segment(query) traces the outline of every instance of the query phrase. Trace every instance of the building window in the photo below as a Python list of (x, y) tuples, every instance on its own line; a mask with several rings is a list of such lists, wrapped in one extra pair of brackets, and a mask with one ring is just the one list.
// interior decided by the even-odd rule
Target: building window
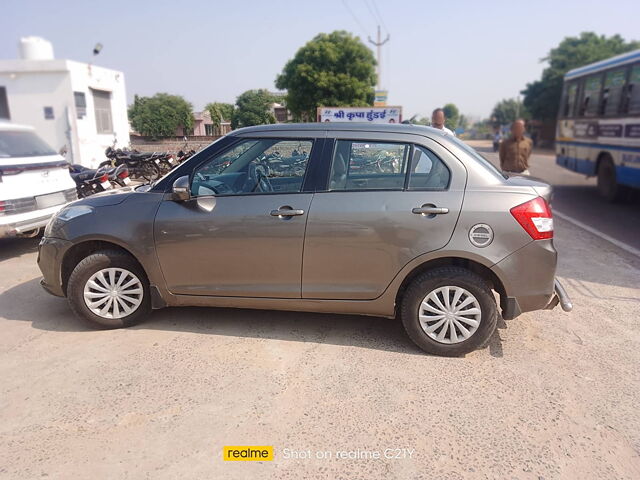
[(0, 118), (9, 120), (10, 118), (9, 110), (8, 101), (6, 90), (6, 88), (0, 86)]
[(214, 135), (213, 130), (213, 124), (205, 124), (205, 135), (208, 136), (212, 136)]
[(108, 134), (113, 133), (113, 126), (111, 108), (111, 93), (106, 91), (96, 90), (92, 90), (96, 122), (96, 129), (98, 134)]
[(82, 119), (86, 114), (87, 109), (86, 108), (86, 97), (84, 92), (74, 92), (74, 101), (76, 110), (76, 114), (78, 119)]
[(49, 106), (45, 106), (47, 107), (44, 107), (44, 117), (46, 120), (50, 120), (54, 119), (54, 111), (53, 107)]

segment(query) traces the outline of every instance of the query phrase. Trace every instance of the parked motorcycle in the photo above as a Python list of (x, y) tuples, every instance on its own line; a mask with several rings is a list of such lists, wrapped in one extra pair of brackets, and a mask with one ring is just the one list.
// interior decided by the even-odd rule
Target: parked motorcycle
[[(75, 180), (79, 199), (99, 192), (129, 185), (131, 182), (128, 169), (124, 164), (114, 168), (110, 168), (102, 167), (98, 169), (90, 169), (84, 166), (72, 163), (69, 167), (71, 177)], [(108, 187), (107, 183), (111, 184)]]
[(125, 151), (109, 147), (104, 151), (108, 159), (100, 164), (100, 166), (115, 167), (122, 164), (126, 165), (132, 177), (141, 178), (149, 182), (158, 179), (161, 175), (161, 169), (159, 165), (162, 162), (164, 169), (170, 170), (173, 166), (168, 162), (169, 154), (163, 153), (138, 153)]
[(110, 190), (113, 186), (109, 178), (109, 175), (106, 169), (91, 169), (78, 165), (72, 165), (69, 166), (70, 175), (76, 184), (76, 187), (78, 198), (84, 198), (99, 192)]

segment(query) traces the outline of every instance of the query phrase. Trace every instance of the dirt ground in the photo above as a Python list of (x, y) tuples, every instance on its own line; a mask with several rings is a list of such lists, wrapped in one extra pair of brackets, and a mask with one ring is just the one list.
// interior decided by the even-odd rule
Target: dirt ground
[[(576, 306), (571, 314), (557, 310), (529, 313), (509, 322), (502, 321), (488, 348), (458, 359), (426, 356), (411, 344), (398, 322), (378, 318), (243, 310), (191, 308), (158, 310), (147, 322), (127, 330), (95, 331), (73, 318), (65, 300), (49, 296), (38, 286), (37, 240), (0, 241), (0, 477), (12, 479), (57, 478), (170, 479), (330, 478), (335, 479), (640, 479), (640, 259), (560, 219), (556, 219), (556, 245), (560, 253), (558, 273)], [(224, 445), (273, 445), (276, 459), (268, 462), (224, 462), (221, 453)], [(388, 449), (404, 454), (404, 458), (383, 458)], [(378, 451), (382, 458), (361, 458)]]

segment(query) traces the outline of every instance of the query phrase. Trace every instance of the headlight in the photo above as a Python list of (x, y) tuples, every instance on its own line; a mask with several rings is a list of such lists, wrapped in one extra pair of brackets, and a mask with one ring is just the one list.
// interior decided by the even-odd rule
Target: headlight
[(44, 236), (52, 236), (52, 233), (68, 221), (74, 218), (93, 212), (93, 208), (86, 205), (71, 205), (67, 207), (64, 207), (55, 214), (50, 220), (45, 228)]

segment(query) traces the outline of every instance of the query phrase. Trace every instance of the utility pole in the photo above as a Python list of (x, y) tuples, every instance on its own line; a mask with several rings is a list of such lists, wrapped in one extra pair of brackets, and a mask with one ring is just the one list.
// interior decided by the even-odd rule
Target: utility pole
[(377, 27), (377, 41), (374, 42), (369, 36), (368, 41), (377, 47), (377, 86), (378, 90), (382, 90), (381, 79), (381, 72), (382, 68), (381, 59), (381, 46), (388, 42), (390, 37), (388, 33), (385, 40), (381, 40), (381, 33), (380, 24)]

